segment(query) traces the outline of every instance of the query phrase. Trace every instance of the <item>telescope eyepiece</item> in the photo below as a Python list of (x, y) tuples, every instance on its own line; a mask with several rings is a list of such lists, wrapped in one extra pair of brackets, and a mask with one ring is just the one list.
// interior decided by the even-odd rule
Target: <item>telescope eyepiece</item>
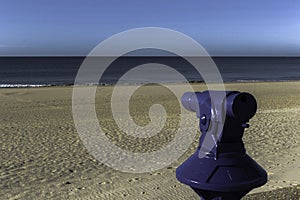
[(201, 94), (201, 92), (187, 92), (186, 93), (185, 92), (181, 98), (182, 106), (183, 104), (184, 108), (190, 111), (195, 112), (199, 112), (199, 105), (197, 95), (198, 94), (196, 93)]

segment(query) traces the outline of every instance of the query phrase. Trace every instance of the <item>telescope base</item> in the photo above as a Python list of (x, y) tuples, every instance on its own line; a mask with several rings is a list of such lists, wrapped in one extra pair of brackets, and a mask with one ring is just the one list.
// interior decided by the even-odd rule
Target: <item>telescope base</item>
[(251, 191), (249, 190), (245, 191), (227, 192), (221, 192), (213, 191), (203, 190), (190, 187), (200, 196), (200, 200), (239, 200), (249, 192)]

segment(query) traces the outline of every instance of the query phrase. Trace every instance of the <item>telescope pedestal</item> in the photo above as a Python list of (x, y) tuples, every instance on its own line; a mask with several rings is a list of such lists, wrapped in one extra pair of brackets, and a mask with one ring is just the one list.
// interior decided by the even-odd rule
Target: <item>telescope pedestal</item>
[[(206, 91), (201, 93), (199, 92), (193, 93), (189, 92), (184, 94), (182, 98), (182, 103), (186, 109), (196, 112), (197, 117), (200, 119), (200, 129), (202, 133), (199, 142), (199, 146), (194, 154), (190, 157), (181, 165), (176, 169), (176, 176), (179, 181), (189, 186), (199, 195), (202, 200), (239, 200), (250, 191), (254, 188), (264, 185), (267, 181), (267, 172), (251, 158), (246, 153), (242, 139), (245, 128), (250, 127), (247, 123), (255, 114), (257, 107), (256, 99), (250, 93), (242, 93), (235, 91), (226, 91), (225, 95), (215, 95), (220, 98), (211, 99), (210, 93), (219, 94), (223, 93), (219, 91)], [(211, 127), (219, 127), (219, 123), (221, 118), (225, 118), (225, 122), (220, 130)], [(216, 108), (212, 105), (220, 105), (216, 111), (212, 112)], [(206, 144), (214, 144), (211, 148)], [(214, 135), (219, 135), (218, 139)]]

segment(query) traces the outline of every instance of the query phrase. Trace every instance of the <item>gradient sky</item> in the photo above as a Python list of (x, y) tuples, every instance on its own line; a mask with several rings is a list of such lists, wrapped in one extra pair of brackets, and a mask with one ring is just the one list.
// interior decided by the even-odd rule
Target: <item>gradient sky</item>
[(129, 29), (141, 27), (162, 27), (177, 30), (195, 39), (212, 55), (241, 55), (300, 56), (300, 1), (294, 0), (253, 0), (249, 1), (235, 0), (192, 0), (188, 1), (162, 0), (133, 0), (129, 1), (123, 0), (109, 0), (105, 1), (95, 0), (25, 0), (0, 0), (0, 55), (86, 55), (100, 42), (112, 35)]

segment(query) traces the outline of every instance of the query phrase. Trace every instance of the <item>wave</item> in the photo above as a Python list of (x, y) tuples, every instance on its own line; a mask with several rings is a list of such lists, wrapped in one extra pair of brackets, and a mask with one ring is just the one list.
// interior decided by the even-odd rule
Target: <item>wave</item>
[(277, 80), (273, 79), (250, 79), (252, 80), (248, 79), (250, 80), (246, 79), (238, 79), (240, 80), (232, 81), (224, 81), (225, 83), (230, 82), (228, 83), (232, 82), (245, 83), (261, 82), (286, 82), (299, 81), (300, 79), (289, 79), (291, 80), (285, 79), (281, 79)]
[(54, 86), (56, 85), (44, 84), (0, 84), (0, 88), (30, 88), (43, 87), (47, 87)]
[[(32, 88), (47, 87), (51, 87), (58, 86), (62, 87), (67, 86), (73, 86), (75, 85), (73, 84), (64, 84), (58, 83), (60, 84), (0, 84), (0, 88)], [(88, 84), (76, 84), (75, 86), (92, 86), (96, 85), (101, 86), (106, 86), (111, 85), (113, 84), (101, 83), (97, 84), (95, 83), (92, 83)]]

